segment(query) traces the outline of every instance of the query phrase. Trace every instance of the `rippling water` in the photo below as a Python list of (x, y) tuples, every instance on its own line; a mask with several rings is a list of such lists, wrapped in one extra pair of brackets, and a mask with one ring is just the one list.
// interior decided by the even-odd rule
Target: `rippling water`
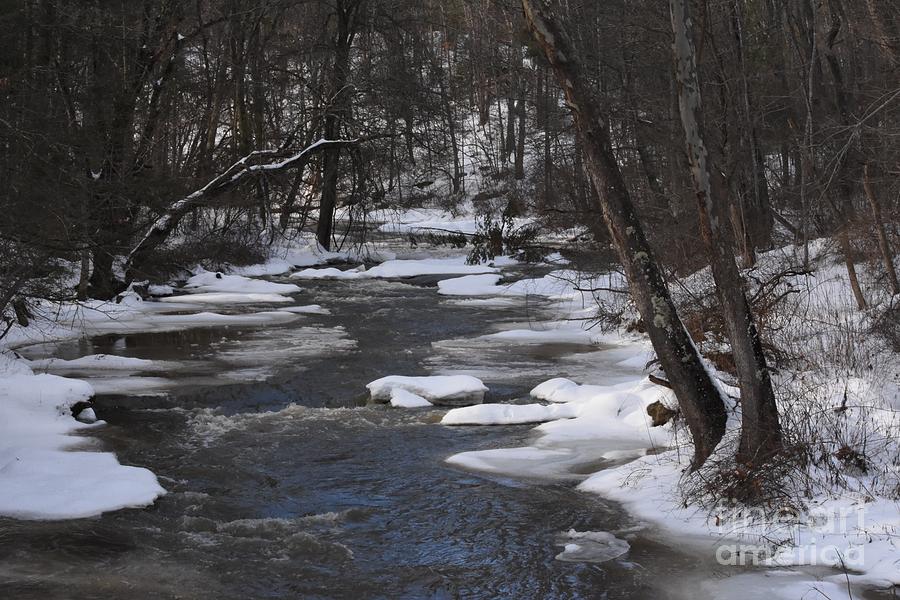
[[(21, 599), (90, 598), (660, 598), (697, 597), (693, 587), (713, 571), (702, 553), (671, 547), (633, 521), (617, 506), (573, 490), (573, 480), (530, 480), (485, 476), (452, 469), (443, 462), (448, 455), (467, 450), (520, 445), (531, 439), (530, 427), (451, 428), (438, 425), (442, 410), (396, 410), (381, 406), (364, 406), (365, 383), (384, 375), (454, 370), (478, 371), (492, 389), (489, 400), (515, 400), (548, 376), (622, 375), (604, 364), (603, 350), (564, 345), (511, 348), (465, 341), (493, 330), (498, 324), (528, 320), (541, 308), (514, 304), (471, 307), (442, 299), (429, 287), (396, 282), (313, 282), (297, 300), (329, 307), (333, 316), (305, 316), (293, 323), (262, 329), (211, 328), (179, 332), (114, 336), (29, 349), (32, 356), (53, 354), (66, 358), (100, 352), (179, 362), (185, 366), (159, 375), (173, 380), (163, 396), (101, 396), (97, 413), (111, 424), (99, 434), (104, 446), (117, 452), (122, 462), (152, 468), (170, 493), (146, 510), (125, 510), (93, 519), (49, 523), (0, 520), (0, 597)], [(562, 533), (569, 530), (618, 532), (632, 546), (626, 555), (605, 563), (558, 561)]]

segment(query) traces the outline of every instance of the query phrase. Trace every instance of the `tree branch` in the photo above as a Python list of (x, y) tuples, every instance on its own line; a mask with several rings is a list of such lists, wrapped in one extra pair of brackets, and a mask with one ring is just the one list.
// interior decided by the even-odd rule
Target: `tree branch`
[[(287, 169), (296, 166), (304, 167), (312, 153), (328, 148), (347, 146), (359, 143), (362, 139), (334, 140), (320, 139), (299, 152), (289, 153), (282, 149), (253, 151), (236, 162), (201, 188), (172, 204), (154, 223), (143, 237), (128, 255), (125, 262), (126, 284), (131, 282), (140, 271), (150, 253), (164, 242), (186, 214), (196, 207), (204, 205), (213, 199), (236, 187), (245, 181), (259, 175)], [(272, 159), (281, 159), (271, 162), (254, 162), (264, 157)]]

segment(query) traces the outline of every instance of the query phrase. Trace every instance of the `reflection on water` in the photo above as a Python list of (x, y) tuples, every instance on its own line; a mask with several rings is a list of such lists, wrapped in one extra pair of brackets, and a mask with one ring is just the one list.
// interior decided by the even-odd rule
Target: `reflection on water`
[[(430, 370), (477, 369), (493, 391), (489, 399), (516, 399), (547, 377), (603, 372), (604, 352), (593, 349), (572, 361), (570, 347), (512, 347), (459, 341), (490, 333), (497, 324), (526, 320), (536, 308), (518, 305), (466, 306), (440, 299), (432, 289), (394, 282), (310, 282), (302, 300), (329, 308), (334, 315), (305, 315), (296, 322), (259, 329), (217, 327), (177, 332), (116, 335), (27, 349), (32, 358), (52, 354), (67, 358), (103, 352), (178, 363), (180, 367), (151, 374), (175, 382), (164, 395), (148, 397), (116, 395), (98, 398), (98, 413), (111, 424), (99, 434), (122, 462), (150, 467), (170, 493), (149, 509), (122, 511), (93, 519), (54, 523), (0, 521), (0, 589), (4, 598), (38, 599), (75, 598), (662, 598), (690, 595), (690, 582), (710, 573), (709, 559), (666, 546), (632, 522), (617, 506), (573, 490), (574, 482), (476, 475), (449, 467), (443, 459), (460, 451), (524, 445), (533, 440), (529, 427), (452, 428), (438, 425), (442, 410), (395, 410), (382, 406), (364, 406), (365, 383), (387, 374), (423, 374)], [(628, 554), (601, 564), (557, 561), (560, 534), (569, 530), (622, 532), (630, 547)], [(610, 378), (622, 374), (622, 367), (608, 368)]]

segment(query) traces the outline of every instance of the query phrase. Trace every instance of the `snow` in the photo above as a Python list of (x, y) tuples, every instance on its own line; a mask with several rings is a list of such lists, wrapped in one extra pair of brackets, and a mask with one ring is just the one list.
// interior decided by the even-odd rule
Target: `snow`
[(437, 233), (456, 233), (473, 234), (478, 231), (478, 224), (469, 210), (459, 215), (455, 215), (446, 210), (431, 208), (414, 208), (401, 211), (395, 215), (393, 219), (384, 223), (379, 227), (379, 231), (398, 234), (417, 233), (424, 233), (430, 231)]
[[(479, 220), (471, 203), (465, 203), (458, 212), (454, 213), (440, 208), (414, 208), (397, 211), (393, 214), (384, 214), (382, 218), (385, 222), (379, 226), (379, 231), (387, 233), (401, 234), (430, 233), (442, 234), (459, 233), (470, 235), (476, 234), (479, 230)], [(531, 218), (515, 218), (513, 227), (521, 227), (532, 222)]]
[(580, 386), (576, 383), (566, 378), (559, 377), (543, 382), (531, 390), (530, 395), (537, 399), (552, 402), (567, 402), (577, 398), (583, 390), (586, 395), (590, 394), (590, 387), (586, 386)]
[[(300, 289), (293, 285), (243, 278), (231, 279), (227, 275), (221, 280), (215, 279), (214, 273), (204, 273), (225, 286), (268, 289), (272, 286), (288, 285), (290, 290), (274, 287), (276, 291), (224, 292), (201, 292), (153, 301), (144, 301), (135, 292), (127, 292), (110, 301), (91, 300), (77, 303), (69, 302), (60, 303), (45, 301), (36, 304), (31, 311), (36, 315), (29, 327), (14, 327), (3, 339), (3, 347), (16, 348), (29, 344), (111, 333), (158, 332), (219, 326), (259, 326), (288, 323), (301, 317), (297, 314), (282, 310), (266, 310), (236, 314), (224, 314), (206, 311), (192, 312), (202, 305), (205, 294), (233, 293), (241, 296), (230, 300), (239, 300), (243, 303), (248, 294), (257, 294), (256, 299), (275, 300), (274, 294)], [(191, 278), (199, 285), (205, 285), (205, 277)], [(193, 296), (198, 296), (202, 302), (192, 303)], [(218, 301), (223, 297), (212, 296)]]
[(483, 274), (481, 275), (471, 275), (450, 279), (443, 280), (438, 282), (439, 294), (454, 296), (470, 296), (493, 295), (498, 294), (497, 285), (502, 277), (496, 274)]
[(447, 425), (505, 425), (541, 422), (578, 416), (575, 406), (569, 404), (557, 405), (526, 404), (522, 405), (498, 404), (483, 404), (479, 405), (458, 408), (448, 411), (442, 419), (441, 423)]
[[(624, 277), (617, 273), (608, 273), (591, 276), (567, 269), (553, 271), (541, 277), (520, 279), (509, 283), (501, 284), (502, 279), (495, 275), (474, 275), (438, 282), (439, 293), (446, 296), (468, 297), (458, 300), (454, 304), (473, 306), (509, 305), (513, 299), (540, 298), (573, 321), (541, 322), (542, 329), (567, 329), (573, 332), (567, 340), (564, 333), (558, 340), (550, 339), (553, 334), (502, 334), (512, 341), (531, 343), (571, 342), (575, 337), (574, 343), (589, 343), (590, 335), (582, 329), (595, 315), (594, 306), (600, 301), (605, 304), (618, 305), (624, 301), (625, 296), (610, 290), (623, 289), (625, 285)], [(495, 266), (505, 264), (499, 260), (494, 262)], [(557, 257), (556, 263), (563, 262)]]
[(147, 506), (165, 492), (151, 472), (142, 468), (121, 465), (112, 453), (71, 450), (75, 447), (83, 445), (91, 439), (71, 434), (100, 425), (81, 423), (71, 416), (70, 406), (93, 397), (94, 389), (87, 382), (46, 374), (34, 374), (25, 362), (7, 353), (0, 353), (0, 452), (0, 515), (23, 519), (63, 519), (87, 517), (122, 508)]
[[(771, 557), (760, 561), (761, 565), (774, 567), (795, 566), (826, 566), (842, 570), (845, 566), (853, 571), (845, 575), (852, 582), (888, 587), (900, 584), (900, 558), (897, 545), (900, 532), (900, 506), (896, 501), (874, 498), (866, 494), (844, 494), (841, 498), (813, 499), (810, 509), (800, 512), (798, 520), (785, 523), (767, 521), (757, 522), (739, 511), (724, 507), (714, 510), (696, 506), (685, 508), (679, 494), (679, 483), (686, 472), (686, 461), (673, 450), (662, 454), (645, 456), (632, 463), (596, 473), (579, 485), (579, 489), (599, 494), (620, 502), (636, 517), (652, 522), (676, 535), (693, 535), (702, 531), (714, 538), (737, 541), (747, 547), (764, 549)], [(844, 573), (826, 577), (825, 582), (839, 583), (845, 579)], [(783, 540), (774, 546), (774, 556), (772, 540)], [(732, 555), (723, 553), (726, 560)]]
[(464, 375), (424, 376), (398, 376), (394, 375), (381, 378), (366, 385), (372, 400), (385, 402), (390, 401), (394, 390), (398, 388), (419, 396), (433, 403), (466, 401), (472, 403), (479, 403), (483, 401), (484, 393), (489, 389), (480, 380), (474, 377)]
[(391, 390), (390, 397), (390, 403), (392, 407), (405, 408), (430, 407), (434, 405), (422, 396), (410, 392), (403, 388), (396, 387)]
[[(778, 344), (823, 362), (803, 372), (793, 366), (775, 380), (781, 395), (811, 373), (816, 386), (809, 386), (811, 426), (842, 440), (864, 441), (873, 465), (872, 475), (842, 475), (841, 488), (827, 490), (823, 473), (809, 473), (814, 490), (796, 521), (785, 525), (741, 520), (726, 508), (687, 505), (681, 495), (690, 449), (673, 425), (652, 428), (646, 407), (656, 400), (675, 407), (673, 394), (636, 373), (625, 380), (582, 377), (548, 379), (533, 389), (531, 404), (484, 404), (448, 411), (441, 422), (448, 425), (502, 425), (541, 422), (528, 446), (459, 453), (446, 459), (453, 466), (493, 473), (580, 481), (579, 489), (620, 501), (633, 515), (678, 538), (699, 533), (724, 544), (733, 539), (767, 546), (766, 576), (778, 582), (766, 597), (816, 597), (811, 586), (832, 597), (846, 597), (846, 581), (883, 586), (900, 585), (900, 505), (888, 486), (896, 484), (898, 385), (895, 353), (877, 345), (869, 331), (869, 315), (855, 311), (841, 264), (827, 259), (822, 242), (810, 244), (816, 275), (791, 275), (782, 284), (799, 290), (787, 296), (788, 309), (770, 314)], [(160, 370), (156, 364), (143, 365), (124, 358), (97, 355), (69, 361), (0, 360), (0, 514), (32, 518), (66, 518), (150, 503), (162, 490), (149, 470), (121, 466), (110, 453), (69, 451), (91, 439), (69, 435), (90, 427), (71, 418), (64, 407), (97, 391), (151, 393), (169, 385), (164, 378), (120, 377), (96, 378), (95, 385), (45, 374), (34, 375), (31, 369), (136, 372)], [(438, 292), (457, 305), (483, 306), (536, 296), (554, 312), (554, 321), (503, 325), (509, 329), (476, 338), (494, 344), (605, 344), (618, 338), (615, 348), (602, 351), (610, 363), (638, 371), (648, 360), (648, 343), (620, 334), (610, 336), (587, 331), (579, 318), (591, 316), (597, 300), (628, 302), (612, 290), (625, 284), (616, 272), (591, 279), (567, 269), (502, 285), (502, 259), (488, 265), (466, 265), (464, 256), (401, 259), (384, 252), (381, 265), (343, 270), (332, 267), (301, 270), (294, 278), (374, 279), (438, 275), (460, 276), (438, 282)], [(200, 272), (189, 280), (183, 296), (146, 303), (129, 293), (119, 302), (55, 307), (60, 318), (45, 334), (51, 338), (116, 331), (154, 331), (214, 325), (266, 325), (285, 322), (302, 314), (328, 314), (320, 305), (290, 306), (251, 314), (163, 314), (195, 304), (286, 303), (300, 287), (248, 277), (282, 274), (294, 268), (362, 260), (359, 252), (328, 253), (311, 244), (304, 248), (287, 246), (261, 266), (230, 268), (227, 274)], [(404, 408), (457, 400), (482, 401), (487, 387), (476, 377), (456, 374), (416, 377), (389, 376), (369, 383), (371, 398)], [(629, 548), (611, 533), (571, 531), (563, 536), (559, 560), (591, 560)], [(406, 232), (455, 221), (460, 228), (470, 228), (463, 218), (431, 213), (404, 216)], [(791, 249), (761, 254), (752, 275), (762, 279), (791, 262)], [(852, 570), (846, 575), (828, 571), (814, 583), (807, 574), (780, 575), (784, 567), (839, 566), (842, 558)], [(740, 596), (751, 586), (739, 575), (703, 585), (728, 597)], [(862, 333), (858, 354), (839, 364), (846, 351), (840, 328)], [(817, 517), (850, 513), (842, 531), (817, 528)], [(688, 296), (709, 285), (708, 271), (701, 271), (684, 281)], [(14, 328), (5, 343), (13, 345), (41, 339)], [(891, 300), (866, 287), (875, 314)], [(852, 404), (836, 418), (834, 409), (846, 393)], [(174, 290), (165, 285), (150, 291), (169, 296)], [(737, 415), (731, 414), (732, 435)]]
[(463, 275), (493, 273), (497, 271), (497, 267), (488, 265), (472, 265), (466, 264), (466, 256), (455, 256), (457, 257), (414, 259), (398, 259), (385, 261), (367, 270), (361, 266), (353, 269), (342, 270), (334, 267), (305, 269), (292, 274), (291, 279), (361, 279), (384, 278), (406, 278), (424, 275)]
[(78, 414), (76, 418), (79, 421), (85, 423), (92, 424), (97, 422), (98, 418), (93, 408), (83, 408)]
[[(0, 350), (0, 515), (26, 519), (62, 519), (87, 517), (122, 508), (147, 506), (165, 492), (151, 471), (141, 468), (121, 465), (110, 452), (89, 451), (97, 442), (78, 433), (104, 425), (91, 407), (82, 409), (77, 420), (71, 414), (70, 406), (99, 394), (153, 395), (166, 393), (177, 382), (168, 378), (131, 375), (180, 369), (180, 364), (99, 353), (73, 359), (45, 358), (28, 361)], [(202, 305), (269, 304), (292, 303), (287, 295), (302, 291), (294, 284), (265, 281), (248, 277), (283, 273), (298, 263), (319, 264), (344, 255), (294, 249), (261, 265), (232, 269), (232, 273), (217, 273), (200, 270), (186, 282), (181, 296), (171, 296), (177, 290), (169, 285), (149, 285), (150, 294), (165, 296), (157, 301), (145, 301), (131, 290), (110, 301), (40, 302), (33, 307), (35, 317), (29, 327), (14, 327), (2, 341), (5, 348), (106, 333), (157, 332), (216, 326), (265, 326), (293, 321), (303, 314), (331, 314), (318, 304), (236, 314), (196, 311)], [(263, 357), (277, 363), (282, 358), (321, 350), (319, 339), (344, 347), (352, 346), (341, 329), (298, 328), (302, 343), (293, 340), (267, 354), (257, 353), (254, 340), (235, 351), (221, 351), (222, 359), (239, 367), (227, 375), (241, 372), (241, 365), (251, 359), (255, 368)], [(89, 382), (35, 371), (89, 375)]]
[(344, 270), (333, 267), (325, 268), (308, 268), (291, 274), (291, 279), (358, 279), (364, 277), (363, 272), (356, 269), (350, 269)]
[(258, 279), (253, 279), (239, 275), (231, 275), (201, 270), (197, 274), (188, 279), (184, 286), (185, 290), (197, 290), (197, 292), (227, 292), (243, 294), (290, 294), (302, 291), (299, 287), (293, 284), (272, 282)]
[(465, 257), (452, 257), (450, 258), (439, 258), (412, 260), (397, 260), (387, 261), (373, 267), (366, 272), (366, 277), (389, 278), (403, 278), (424, 275), (446, 275), (490, 273), (496, 272), (498, 268), (488, 265), (470, 265), (465, 263)]
[[(517, 405), (494, 404), (450, 410), (441, 423), (457, 425), (482, 425), (545, 422), (534, 429), (541, 436), (532, 446), (521, 448), (504, 448), (460, 453), (447, 458), (448, 463), (467, 468), (498, 473), (570, 477), (574, 467), (600, 460), (613, 462), (642, 455), (648, 450), (668, 446), (672, 443), (671, 425), (653, 428), (645, 407), (661, 399), (672, 402), (670, 390), (652, 384), (644, 377), (610, 385), (580, 385), (567, 379), (557, 378), (538, 385), (530, 392), (533, 398), (552, 401), (550, 405), (537, 404)], [(643, 353), (643, 346), (636, 344), (631, 351)]]
[(290, 271), (300, 264), (295, 265), (293, 262), (279, 256), (275, 256), (270, 258), (264, 263), (246, 266), (231, 267), (228, 269), (230, 274), (247, 277), (255, 277), (281, 275)]
[(510, 343), (531, 344), (539, 344), (562, 343), (584, 345), (593, 345), (595, 336), (590, 332), (577, 327), (573, 327), (568, 324), (556, 324), (551, 322), (542, 324), (546, 329), (512, 329), (482, 336), (483, 339)]
[(0, 485), (0, 515), (22, 519), (57, 520), (89, 517), (114, 510), (147, 506), (164, 493), (155, 476), (146, 469), (120, 465), (112, 453), (92, 452), (66, 452), (35, 448), (19, 448), (12, 450), (4, 446), (0, 454)]
[(149, 294), (152, 296), (167, 296), (173, 294), (175, 290), (173, 286), (166, 284), (150, 284), (147, 289)]
[(193, 304), (275, 304), (283, 302), (294, 302), (291, 298), (277, 294), (267, 294), (251, 293), (243, 294), (220, 292), (203, 292), (195, 294), (188, 294), (177, 296), (168, 296), (164, 298), (160, 298), (158, 302), (173, 302), (177, 303), (186, 302)]
[[(461, 468), (510, 476), (554, 480), (579, 480), (583, 477), (577, 473), (586, 465), (595, 466), (600, 463), (621, 463), (622, 455), (621, 444), (611, 443), (607, 444), (591, 442), (580, 445), (571, 444), (567, 447), (556, 447), (545, 445), (539, 441), (540, 445), (509, 448), (500, 448), (460, 453), (447, 458), (447, 463)], [(644, 455), (644, 448), (633, 448), (626, 458)]]

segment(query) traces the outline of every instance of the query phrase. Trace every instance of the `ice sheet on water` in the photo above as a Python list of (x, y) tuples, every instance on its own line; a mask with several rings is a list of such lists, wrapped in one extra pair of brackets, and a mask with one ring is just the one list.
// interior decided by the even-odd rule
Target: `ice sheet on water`
[(573, 529), (564, 534), (561, 541), (564, 550), (554, 558), (558, 560), (570, 562), (583, 562), (602, 563), (618, 558), (626, 554), (630, 549), (630, 544), (626, 541), (618, 538), (609, 532), (595, 531), (578, 532)]
[(201, 270), (197, 274), (189, 278), (184, 287), (189, 290), (193, 289), (199, 292), (209, 292), (275, 294), (288, 294), (300, 292), (301, 288), (293, 284), (280, 283), (251, 278), (240, 275), (231, 275)]
[(169, 390), (177, 385), (176, 381), (168, 378), (131, 376), (132, 377), (92, 377), (88, 380), (97, 395), (107, 395), (152, 396), (165, 395)]
[(251, 304), (289, 303), (293, 301), (290, 297), (279, 294), (269, 293), (202, 292), (183, 295), (163, 297), (158, 299), (159, 302), (166, 302), (196, 304), (218, 304), (222, 305)]
[(48, 358), (29, 360), (27, 364), (34, 370), (49, 371), (59, 373), (67, 372), (102, 371), (131, 372), (146, 372), (172, 370), (177, 367), (177, 363), (136, 358), (101, 353), (88, 355), (69, 360), (57, 358)]

